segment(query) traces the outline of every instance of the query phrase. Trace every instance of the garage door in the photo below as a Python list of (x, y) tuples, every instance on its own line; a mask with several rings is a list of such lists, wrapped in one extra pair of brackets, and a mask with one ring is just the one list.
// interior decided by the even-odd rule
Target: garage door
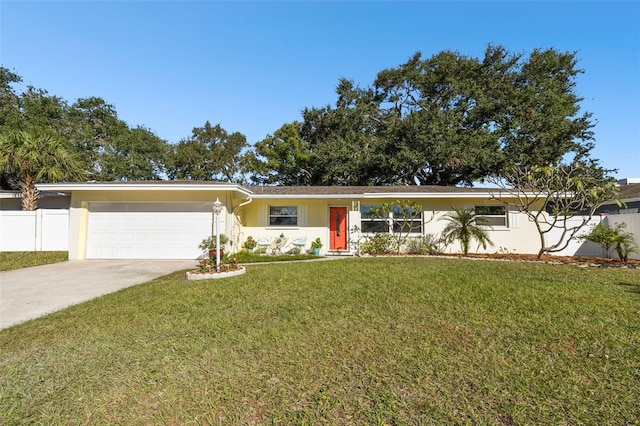
[[(178, 204), (160, 203), (90, 203), (89, 209), (86, 258), (91, 259), (195, 259), (202, 253), (197, 245), (212, 232), (212, 218), (211, 203), (182, 203)], [(224, 229), (222, 219), (220, 229)]]

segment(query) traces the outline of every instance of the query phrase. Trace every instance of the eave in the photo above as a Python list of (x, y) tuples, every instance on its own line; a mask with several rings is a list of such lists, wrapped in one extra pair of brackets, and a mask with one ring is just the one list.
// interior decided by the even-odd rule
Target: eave
[(239, 193), (245, 198), (249, 198), (252, 192), (237, 184), (214, 182), (203, 182), (145, 181), (143, 182), (102, 182), (68, 183), (38, 184), (37, 188), (42, 191), (53, 191), (65, 193), (70, 193), (76, 191), (234, 191)]

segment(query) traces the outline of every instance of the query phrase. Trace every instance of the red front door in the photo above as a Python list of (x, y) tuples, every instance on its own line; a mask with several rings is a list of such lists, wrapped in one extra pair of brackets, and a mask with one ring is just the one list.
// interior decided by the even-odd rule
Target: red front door
[(329, 216), (330, 244), (330, 251), (347, 250), (347, 207), (330, 207)]

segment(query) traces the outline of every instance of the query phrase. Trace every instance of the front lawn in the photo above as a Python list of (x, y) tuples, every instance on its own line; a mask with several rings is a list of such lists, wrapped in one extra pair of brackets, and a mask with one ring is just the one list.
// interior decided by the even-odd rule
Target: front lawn
[(4, 271), (29, 267), (42, 265), (61, 262), (68, 260), (68, 251), (42, 251), (40, 252), (0, 252), (0, 271)]
[(187, 282), (181, 272), (115, 293), (0, 332), (0, 424), (11, 424), (455, 424), (638, 424), (640, 420), (640, 272), (636, 270), (583, 268), (576, 266), (434, 258), (359, 258), (320, 262), (248, 266), (248, 274), (223, 280)]

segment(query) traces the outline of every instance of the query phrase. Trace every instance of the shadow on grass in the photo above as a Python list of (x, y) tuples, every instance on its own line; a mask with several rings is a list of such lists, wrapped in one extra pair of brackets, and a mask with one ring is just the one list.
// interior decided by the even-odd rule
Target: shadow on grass
[(625, 292), (640, 294), (640, 285), (635, 283), (623, 282), (618, 282), (617, 285), (625, 287)]

